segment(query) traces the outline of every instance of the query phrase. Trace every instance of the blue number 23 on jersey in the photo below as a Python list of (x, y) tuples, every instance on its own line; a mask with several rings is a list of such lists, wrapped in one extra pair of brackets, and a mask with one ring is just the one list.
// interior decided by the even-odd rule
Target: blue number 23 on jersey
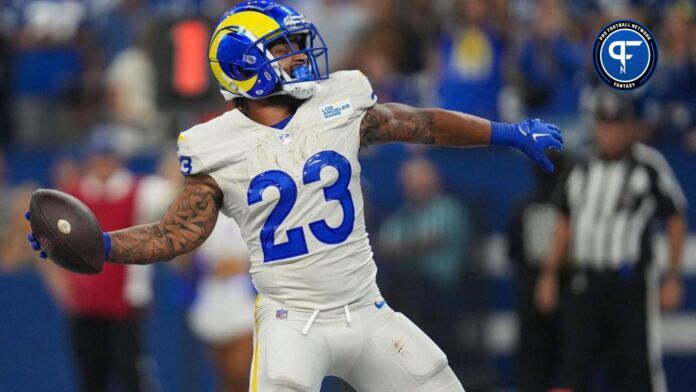
[[(275, 234), (277, 229), (292, 210), (297, 199), (297, 188), (292, 178), (285, 172), (278, 170), (271, 170), (259, 174), (252, 179), (247, 195), (247, 201), (250, 206), (262, 201), (262, 192), (268, 187), (276, 187), (280, 193), (279, 201), (270, 213), (261, 230), (260, 239), (264, 255), (264, 262), (270, 262), (307, 254), (308, 252), (305, 236), (302, 228), (298, 227), (287, 230), (288, 241), (280, 244), (275, 244)], [(334, 151), (322, 151), (309, 158), (303, 167), (303, 184), (307, 185), (319, 181), (322, 169), (329, 165), (338, 171), (338, 179), (332, 184), (322, 189), (326, 201), (336, 200), (340, 203), (344, 215), (341, 224), (336, 227), (329, 226), (324, 219), (309, 223), (310, 232), (320, 241), (327, 244), (338, 244), (344, 242), (353, 230), (354, 222), (354, 206), (350, 192), (348, 188), (352, 172), (349, 161), (343, 156)]]

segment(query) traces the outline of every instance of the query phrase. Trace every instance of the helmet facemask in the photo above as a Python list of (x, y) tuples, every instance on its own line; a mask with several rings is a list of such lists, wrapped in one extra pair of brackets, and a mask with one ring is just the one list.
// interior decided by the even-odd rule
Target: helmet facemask
[[(313, 24), (303, 23), (301, 28), (283, 31), (282, 29), (272, 32), (261, 38), (253, 44), (265, 55), (267, 62), (258, 67), (249, 67), (252, 72), (258, 71), (268, 66), (272, 68), (279, 80), (277, 91), (270, 95), (287, 94), (299, 99), (306, 99), (312, 96), (317, 88), (317, 81), (328, 78), (329, 71), (328, 64), (328, 51), (324, 41)], [(302, 64), (295, 67), (289, 73), (281, 67), (281, 60), (296, 56), (304, 53), (307, 59), (306, 64)], [(289, 48), (289, 52), (280, 56), (273, 56), (270, 49), (277, 44), (285, 44)], [(251, 46), (248, 51), (252, 50)]]

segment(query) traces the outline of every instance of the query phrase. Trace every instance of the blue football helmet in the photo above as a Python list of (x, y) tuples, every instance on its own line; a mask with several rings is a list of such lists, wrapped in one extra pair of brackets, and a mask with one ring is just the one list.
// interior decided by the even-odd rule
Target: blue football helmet
[[(228, 100), (238, 97), (253, 99), (263, 99), (273, 95), (286, 94), (302, 100), (311, 97), (317, 89), (317, 81), (328, 78), (329, 72), (327, 47), (317, 28), (303, 16), (291, 8), (272, 1), (254, 0), (244, 2), (230, 9), (223, 15), (215, 29), (210, 44), (208, 57), (212, 72), (220, 85), (223, 96)], [(295, 55), (303, 53), (307, 56), (307, 64), (298, 66), (289, 74), (280, 67), (279, 60)], [(272, 45), (283, 41), (288, 44), (291, 52), (280, 57), (274, 57), (269, 50)]]

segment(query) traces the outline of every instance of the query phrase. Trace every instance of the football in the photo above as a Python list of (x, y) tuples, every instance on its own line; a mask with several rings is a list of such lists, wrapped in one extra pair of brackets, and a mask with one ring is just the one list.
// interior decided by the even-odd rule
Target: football
[(41, 248), (54, 263), (70, 271), (83, 274), (97, 274), (102, 270), (105, 256), (105, 245), (100, 226), (95, 216), (87, 206), (76, 198), (63, 192), (47, 189), (39, 189), (32, 193), (30, 205), (30, 223), (32, 231)]

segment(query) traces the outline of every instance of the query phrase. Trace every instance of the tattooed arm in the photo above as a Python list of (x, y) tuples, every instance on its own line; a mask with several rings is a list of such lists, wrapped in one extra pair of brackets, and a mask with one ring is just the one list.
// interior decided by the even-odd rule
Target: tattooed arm
[(446, 146), (466, 147), (486, 145), (490, 144), (491, 134), (491, 123), (487, 120), (474, 116), (456, 112), (439, 109), (420, 109), (397, 103), (387, 103), (385, 104), (377, 104), (367, 111), (361, 123), (361, 146), (392, 142), (405, 142)]
[(172, 203), (161, 220), (155, 223), (136, 226), (109, 233), (111, 237), (111, 249), (108, 262), (127, 264), (148, 264), (158, 261), (169, 260), (184, 253), (190, 252), (202, 244), (212, 231), (216, 223), (223, 196), (221, 190), (212, 178), (206, 175), (199, 174), (187, 177), (182, 191)]
[(544, 153), (549, 149), (562, 149), (563, 139), (557, 126), (535, 119), (512, 124), (492, 122), (482, 118), (467, 114), (439, 109), (419, 109), (397, 103), (375, 104), (366, 113), (362, 120), (360, 130), (360, 145), (364, 147), (374, 144), (393, 142), (405, 142), (456, 147), (469, 147), (489, 145), (509, 146), (519, 149), (542, 166), (546, 172), (553, 171), (554, 166)]

